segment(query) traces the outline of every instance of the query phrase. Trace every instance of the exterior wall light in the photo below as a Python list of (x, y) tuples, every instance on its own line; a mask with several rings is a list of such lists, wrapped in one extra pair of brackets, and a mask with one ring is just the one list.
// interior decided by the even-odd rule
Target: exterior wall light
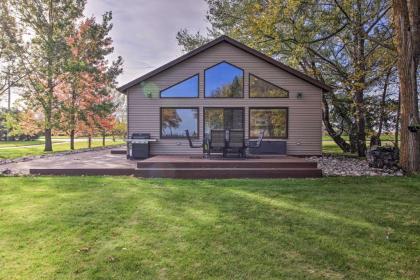
[(300, 99), (299, 100), (303, 99), (303, 93), (302, 92), (298, 92), (296, 96), (296, 99)]

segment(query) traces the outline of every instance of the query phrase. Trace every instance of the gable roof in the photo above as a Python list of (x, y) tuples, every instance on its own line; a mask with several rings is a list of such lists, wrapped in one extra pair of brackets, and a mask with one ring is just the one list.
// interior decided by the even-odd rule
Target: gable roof
[(220, 43), (225, 42), (234, 46), (263, 60), (293, 75), (301, 79), (306, 81), (315, 86), (326, 91), (331, 91), (333, 88), (305, 74), (282, 63), (264, 54), (241, 43), (227, 36), (223, 35), (212, 41), (166, 64), (120, 87), (117, 89), (121, 92), (124, 92), (128, 89), (162, 72), (167, 69), (192, 57), (207, 50), (208, 49)]

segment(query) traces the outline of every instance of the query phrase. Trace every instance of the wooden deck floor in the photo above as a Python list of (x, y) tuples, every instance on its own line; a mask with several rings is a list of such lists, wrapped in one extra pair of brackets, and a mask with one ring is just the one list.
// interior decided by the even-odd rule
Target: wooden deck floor
[(197, 156), (157, 156), (151, 157), (145, 160), (135, 161), (130, 161), (125, 159), (125, 155), (114, 155), (105, 157), (102, 158), (98, 156), (95, 161), (79, 159), (75, 162), (70, 161), (56, 162), (42, 166), (37, 165), (30, 168), (30, 174), (53, 175), (129, 175), (146, 178), (174, 178), (197, 179), (238, 178), (295, 178), (318, 177), (322, 177), (322, 171), (317, 168), (317, 164), (298, 157), (284, 156), (261, 156), (244, 159), (223, 159), (220, 157), (215, 157), (208, 159)]

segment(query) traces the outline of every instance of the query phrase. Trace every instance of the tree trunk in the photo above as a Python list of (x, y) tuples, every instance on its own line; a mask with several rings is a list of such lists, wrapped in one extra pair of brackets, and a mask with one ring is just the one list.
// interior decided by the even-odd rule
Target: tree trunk
[(343, 151), (344, 152), (350, 152), (350, 145), (340, 136), (342, 135), (337, 134), (330, 121), (329, 112), (329, 106), (327, 101), (325, 97), (325, 93), (323, 93), (322, 98), (322, 106), (323, 104), (322, 116), (324, 125), (327, 132), (334, 141)]
[(420, 52), (419, 40), (420, 34), (419, 2), (416, 0), (393, 0), (393, 12), (396, 35), (396, 42), (398, 58), (397, 62), (400, 84), (400, 91), (401, 97), (400, 101), (401, 117), (401, 130), (400, 161), (401, 166), (407, 173), (412, 173), (420, 170), (420, 132), (410, 132), (408, 128), (409, 124), (420, 124), (420, 120), (418, 108), (418, 99), (416, 75), (418, 64), (416, 57)]
[(70, 132), (70, 149), (73, 150), (75, 149), (74, 145), (75, 135), (75, 131), (73, 128)]
[(52, 121), (51, 112), (48, 108), (44, 108), (45, 118), (45, 122), (44, 135), (45, 139), (44, 146), (44, 151), (47, 152), (53, 151), (52, 144)]
[(48, 36), (47, 67), (47, 73), (48, 71), (47, 80), (47, 87), (48, 85), (46, 100), (44, 107), (45, 121), (45, 144), (44, 151), (52, 151), (52, 141), (51, 137), (52, 123), (53, 97), (54, 91), (53, 77), (54, 73), (53, 68), (53, 61), (54, 57), (53, 44), (53, 1), (49, 1), (49, 18), (50, 24), (48, 27)]
[(92, 137), (90, 134), (88, 137), (88, 148), (90, 149), (92, 146)]
[(106, 138), (106, 134), (104, 131), (102, 134), (102, 146), (105, 146), (106, 142), (105, 144)]
[(389, 70), (386, 75), (384, 83), (380, 106), (380, 113), (379, 120), (378, 129), (377, 133), (372, 135), (371, 140), (370, 146), (376, 145), (381, 146), (381, 137), (385, 115), (386, 98), (389, 79), (391, 72), (391, 70)]
[(382, 133), (384, 120), (385, 118), (385, 114), (386, 98), (388, 85), (389, 79), (391, 72), (389, 71), (386, 76), (386, 78), (384, 84), (383, 90), (380, 107), (380, 117), (378, 131), (377, 136), (379, 145), (381, 145), (381, 140), (380, 138)]
[(357, 24), (357, 28), (354, 31), (354, 39), (357, 44), (355, 45), (354, 72), (353, 98), (353, 102), (355, 106), (356, 132), (355, 134), (356, 138), (357, 152), (359, 157), (366, 157), (366, 118), (365, 120), (366, 112), (364, 97), (364, 92), (366, 85), (366, 63), (364, 29), (362, 16), (364, 12), (363, 10), (361, 1), (360, 0), (356, 2), (357, 7), (355, 12)]
[(364, 94), (362, 90), (358, 91), (356, 91), (355, 94), (354, 98), (356, 105), (356, 138), (357, 152), (359, 157), (363, 157), (366, 156), (366, 142), (365, 121), (365, 117), (364, 98)]
[(52, 140), (51, 129), (49, 128), (45, 128), (44, 133), (45, 138), (45, 142), (44, 151), (52, 151)]
[(394, 146), (398, 148), (398, 149), (400, 148), (399, 143), (399, 135), (400, 117), (400, 94), (399, 92), (398, 101), (398, 106), (396, 120), (396, 126), (395, 130), (394, 141), (395, 141)]
[(357, 138), (356, 125), (354, 124), (352, 124), (349, 130), (349, 140), (351, 148), (351, 153), (356, 153), (357, 151)]
[(71, 95), (71, 103), (70, 114), (70, 118), (69, 122), (71, 131), (70, 132), (70, 149), (73, 150), (74, 150), (75, 129), (76, 125), (76, 91), (75, 89), (77, 85), (76, 81), (73, 82), (73, 87)]

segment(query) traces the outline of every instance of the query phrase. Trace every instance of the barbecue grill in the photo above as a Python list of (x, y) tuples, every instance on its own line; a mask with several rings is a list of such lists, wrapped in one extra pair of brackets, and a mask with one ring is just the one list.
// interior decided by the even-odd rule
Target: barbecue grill
[(131, 138), (127, 139), (128, 149), (127, 157), (130, 159), (145, 159), (149, 157), (150, 155), (150, 142), (153, 142), (157, 140), (155, 139), (151, 139), (150, 134), (148, 133), (132, 133)]

